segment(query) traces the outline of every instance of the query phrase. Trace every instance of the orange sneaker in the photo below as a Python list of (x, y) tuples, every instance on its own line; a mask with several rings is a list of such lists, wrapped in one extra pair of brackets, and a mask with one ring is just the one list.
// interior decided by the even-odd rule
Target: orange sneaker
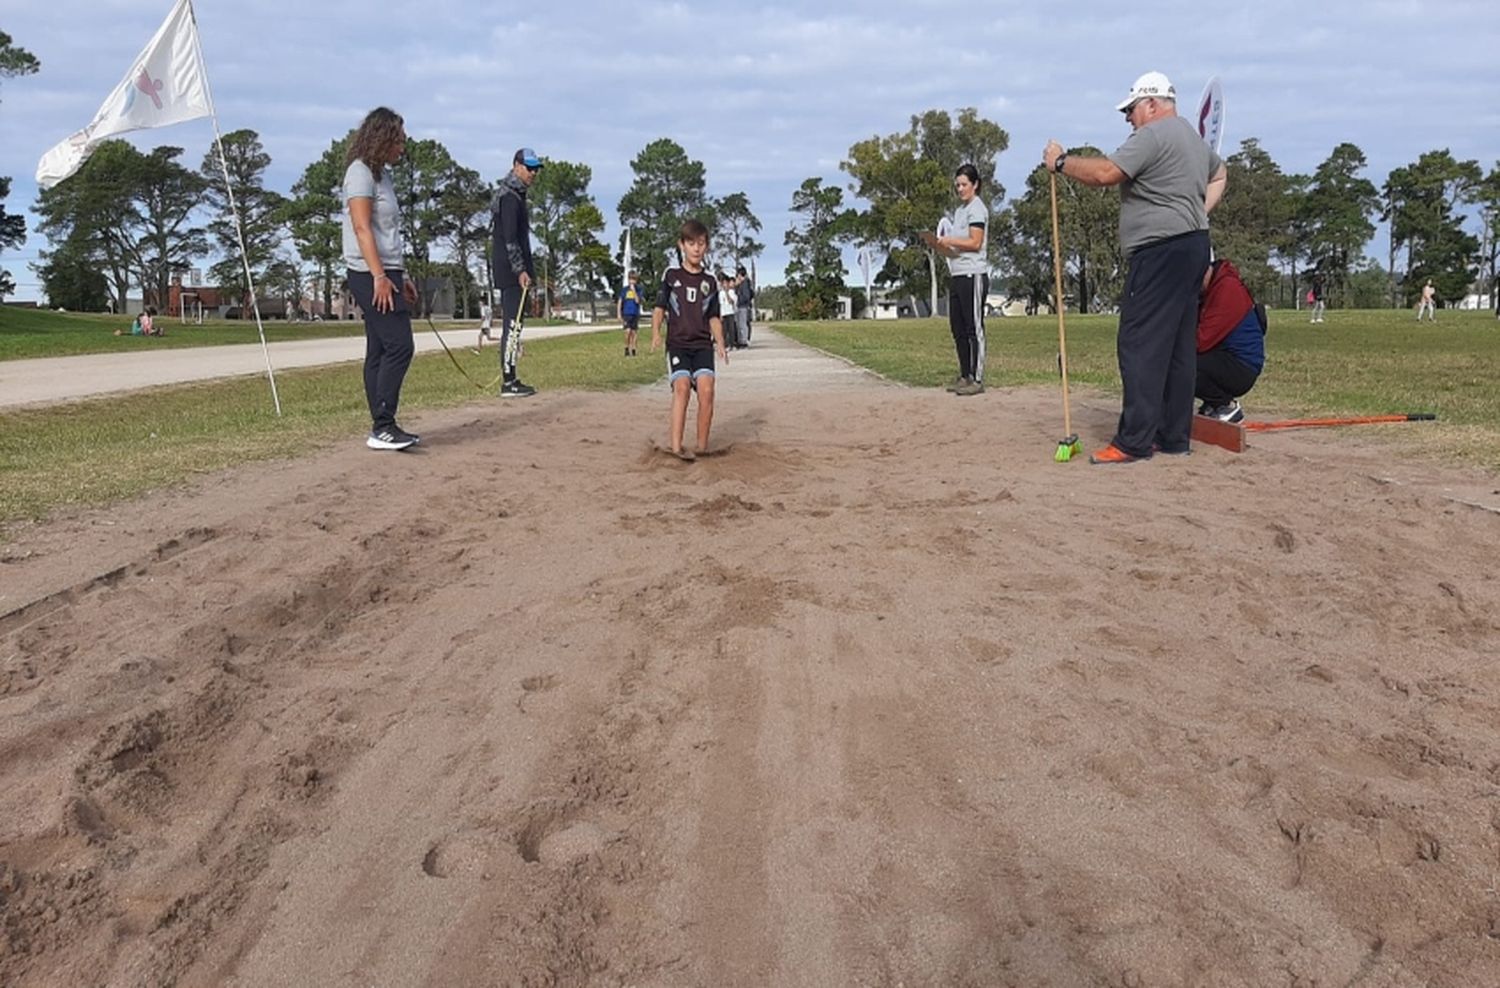
[(1114, 445), (1110, 444), (1104, 448), (1095, 452), (1090, 455), (1090, 464), (1113, 464), (1134, 462), (1143, 458), (1134, 456), (1125, 452)]

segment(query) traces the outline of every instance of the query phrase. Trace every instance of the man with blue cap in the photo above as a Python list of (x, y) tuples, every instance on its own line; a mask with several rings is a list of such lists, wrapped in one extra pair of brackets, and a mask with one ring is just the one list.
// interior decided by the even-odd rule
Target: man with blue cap
[(526, 197), (530, 186), (544, 163), (532, 148), (522, 148), (514, 154), (512, 171), (503, 178), (491, 202), (493, 247), (492, 260), (494, 285), (499, 290), (502, 324), (499, 352), (503, 382), (499, 393), (502, 398), (534, 396), (536, 390), (520, 381), (517, 371), (520, 347), (520, 311), (523, 294), (531, 287), (534, 278), (529, 219)]

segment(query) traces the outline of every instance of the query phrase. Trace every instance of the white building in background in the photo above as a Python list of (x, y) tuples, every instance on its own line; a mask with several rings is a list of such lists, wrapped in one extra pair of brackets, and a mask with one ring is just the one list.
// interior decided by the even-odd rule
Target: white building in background
[[(927, 316), (927, 300), (913, 297), (893, 297), (877, 289), (872, 306), (858, 316), (865, 319), (886, 320)], [(1014, 301), (1002, 293), (992, 291), (985, 296), (986, 317), (1003, 317), (1025, 314), (1025, 304), (1021, 301)], [(839, 300), (839, 313), (837, 318), (844, 319), (852, 318), (852, 296), (840, 295)], [(945, 317), (947, 313), (947, 301), (944, 295), (939, 301), (938, 316)]]

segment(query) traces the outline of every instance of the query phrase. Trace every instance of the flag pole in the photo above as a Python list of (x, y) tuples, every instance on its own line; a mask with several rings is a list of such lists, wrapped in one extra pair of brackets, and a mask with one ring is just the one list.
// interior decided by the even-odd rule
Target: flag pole
[(213, 125), (215, 144), (224, 181), (230, 209), (234, 222), (237, 241), (241, 254), (242, 266), (265, 362), (276, 414), (280, 418), (282, 410), (252, 275), (249, 264), (242, 226), (227, 167), (227, 160), (223, 150), (219, 124), (201, 46), (200, 34), (197, 28), (196, 11), (190, 0), (187, 5), (194, 24), (194, 43), (197, 48), (200, 62), (203, 66), (204, 86)]

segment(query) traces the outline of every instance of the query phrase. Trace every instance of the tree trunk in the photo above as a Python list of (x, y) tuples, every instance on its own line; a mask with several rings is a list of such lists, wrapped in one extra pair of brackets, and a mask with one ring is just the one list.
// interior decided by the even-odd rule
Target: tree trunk
[(935, 252), (928, 250), (928, 255), (930, 279), (930, 315), (935, 317), (938, 312), (938, 284), (937, 279), (936, 256)]
[[(1413, 241), (1408, 239), (1406, 253), (1406, 274), (1409, 279), (1412, 269)], [(1402, 304), (1397, 308), (1404, 308), (1405, 306), (1407, 293), (1403, 290), (1402, 295)]]
[(460, 257), (458, 270), (462, 272), (460, 279), (460, 287), (462, 302), (462, 311), (465, 318), (471, 313), (470, 302), (470, 275), (469, 258), (466, 251)]
[(1390, 240), (1388, 256), (1388, 298), (1392, 309), (1398, 308), (1396, 301), (1396, 281), (1395, 262), (1397, 251), (1397, 245), (1393, 236)]

